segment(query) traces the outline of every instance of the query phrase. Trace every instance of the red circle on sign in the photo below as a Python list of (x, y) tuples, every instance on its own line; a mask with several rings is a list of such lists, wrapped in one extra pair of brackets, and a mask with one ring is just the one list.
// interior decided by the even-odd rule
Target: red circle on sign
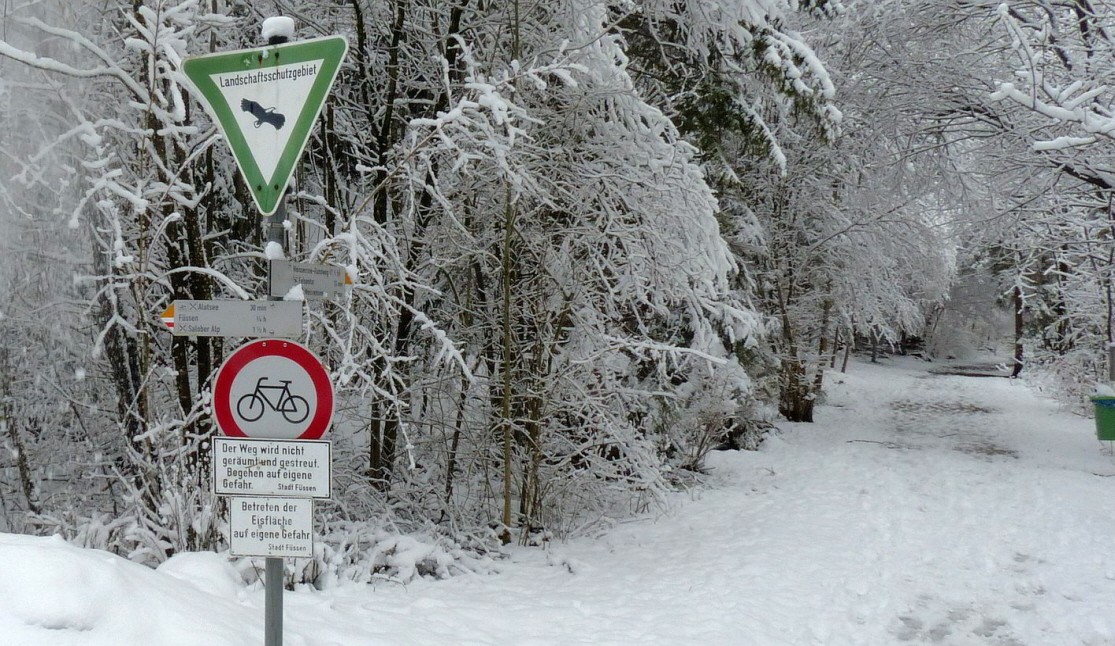
[[(332, 385), (325, 370), (317, 356), (301, 344), (287, 340), (265, 339), (250, 342), (235, 350), (226, 360), (218, 371), (213, 384), (213, 416), (220, 431), (225, 435), (233, 437), (251, 437), (265, 439), (298, 439), (307, 440), (320, 439), (330, 427), (334, 410), (334, 394)], [(255, 362), (270, 360), (275, 357), (294, 363), (312, 384), (314, 403), (308, 425), (295, 437), (289, 438), (280, 433), (270, 433), (245, 425), (242, 412), (233, 413), (239, 399), (248, 399), (250, 404), (259, 403), (260, 417), (266, 406), (281, 414), (276, 420), (284, 419), (288, 422), (298, 419), (299, 411), (295, 400), (309, 401), (300, 394), (292, 394), (289, 389), (290, 381), (275, 380), (284, 386), (262, 385), (269, 377), (261, 377), (252, 393), (232, 392), (237, 377)], [(261, 387), (270, 391), (280, 391), (277, 395), (268, 395), (260, 392)]]

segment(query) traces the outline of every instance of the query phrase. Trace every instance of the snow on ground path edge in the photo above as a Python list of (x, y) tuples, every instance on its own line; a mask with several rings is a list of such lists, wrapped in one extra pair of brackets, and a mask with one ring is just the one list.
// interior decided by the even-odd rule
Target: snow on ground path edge
[[(553, 545), (548, 551), (512, 549), (502, 574), (398, 585), (342, 586), (323, 591), (303, 589), (285, 595), (287, 646), (470, 644), (712, 644), (769, 645), (911, 644), (1086, 645), (1115, 644), (1115, 515), (1113, 509), (1115, 463), (1094, 438), (1091, 420), (1068, 415), (1018, 381), (929, 375), (924, 364), (893, 360), (880, 365), (854, 364), (848, 375), (833, 374), (815, 424), (784, 424), (760, 451), (716, 453), (709, 458), (711, 486), (680, 494), (672, 508), (617, 527), (600, 538)], [(0, 535), (0, 643), (90, 646), (262, 643), (262, 590), (239, 586), (218, 554), (181, 555), (156, 572), (96, 550), (78, 550), (56, 539)]]

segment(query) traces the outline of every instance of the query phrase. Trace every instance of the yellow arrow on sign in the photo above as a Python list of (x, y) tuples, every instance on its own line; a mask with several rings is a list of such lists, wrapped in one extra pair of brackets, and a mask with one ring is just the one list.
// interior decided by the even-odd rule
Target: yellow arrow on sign
[(168, 328), (173, 330), (174, 326), (175, 306), (172, 302), (171, 305), (160, 315), (160, 319)]

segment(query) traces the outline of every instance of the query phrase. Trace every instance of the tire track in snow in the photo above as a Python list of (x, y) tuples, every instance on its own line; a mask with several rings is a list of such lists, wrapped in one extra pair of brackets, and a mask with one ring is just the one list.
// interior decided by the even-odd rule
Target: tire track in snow
[[(1104, 526), (1098, 537), (1114, 531), (1102, 509), (1066, 509), (1064, 498), (1113, 488), (1086, 475), (1087, 464), (1099, 465), (1095, 443), (1081, 444), (1079, 431), (1065, 447), (1064, 415), (1057, 415), (1054, 407), (1033, 398), (1018, 382), (931, 375), (891, 369), (888, 379), (890, 429), (874, 446), (859, 444), (865, 453), (873, 450), (882, 468), (897, 468), (907, 473), (907, 487), (891, 493), (906, 500), (890, 511), (902, 531), (885, 567), (905, 572), (904, 583), (894, 590), (902, 606), (888, 625), (894, 640), (905, 643), (988, 644), (1115, 644), (1112, 623), (1095, 605), (1096, 596), (1073, 591), (1090, 586), (1108, 596), (1115, 591), (1108, 576), (1114, 555), (1108, 545), (1090, 557), (1080, 554), (1095, 543), (1096, 534), (1078, 530), (1096, 520)], [(1075, 458), (1081, 460), (1074, 472), (1064, 467)], [(1068, 570), (1091, 582), (1063, 575)], [(1095, 577), (1097, 561), (1103, 574)], [(1085, 549), (1065, 549), (1075, 544)]]

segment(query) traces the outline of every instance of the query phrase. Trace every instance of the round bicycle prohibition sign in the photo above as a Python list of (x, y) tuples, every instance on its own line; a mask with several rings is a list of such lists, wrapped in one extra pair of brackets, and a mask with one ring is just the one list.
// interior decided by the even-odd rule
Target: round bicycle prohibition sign
[(311, 440), (321, 438), (330, 426), (334, 410), (334, 391), (327, 374), (319, 359), (303, 345), (288, 340), (266, 339), (248, 343), (235, 350), (226, 360), (217, 373), (213, 387), (213, 416), (220, 431), (226, 436), (268, 439), (296, 439)]

